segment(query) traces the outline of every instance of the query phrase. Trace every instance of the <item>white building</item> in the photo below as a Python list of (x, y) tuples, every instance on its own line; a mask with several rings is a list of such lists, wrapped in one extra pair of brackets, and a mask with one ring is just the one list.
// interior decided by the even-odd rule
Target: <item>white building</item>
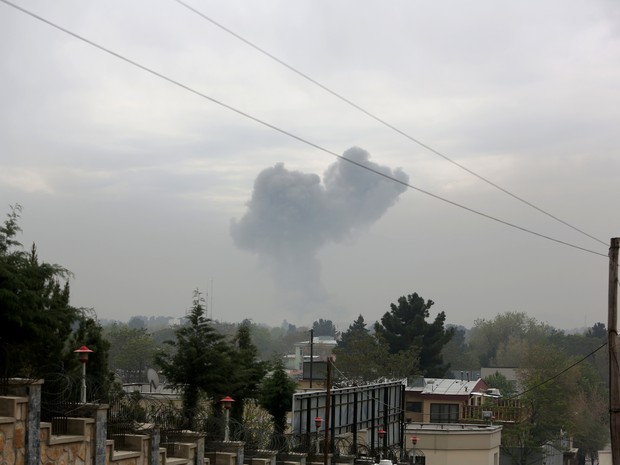
[[(442, 424), (421, 423), (417, 424), (411, 423), (406, 425), (405, 431), (409, 456), (415, 452), (418, 456), (424, 456), (426, 465), (499, 465), (502, 426), (495, 425)], [(416, 438), (415, 450), (413, 446), (412, 437)]]

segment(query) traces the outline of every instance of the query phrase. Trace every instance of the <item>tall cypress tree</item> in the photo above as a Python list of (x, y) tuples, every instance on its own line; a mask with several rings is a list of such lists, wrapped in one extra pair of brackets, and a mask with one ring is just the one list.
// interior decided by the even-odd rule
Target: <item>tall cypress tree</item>
[(252, 341), (251, 330), (251, 321), (246, 319), (239, 326), (234, 341), (234, 353), (237, 375), (234, 387), (231, 394), (235, 401), (233, 405), (231, 413), (233, 418), (239, 422), (242, 422), (245, 403), (247, 399), (258, 398), (259, 386), (267, 371), (268, 365), (267, 363), (258, 359), (258, 350)]

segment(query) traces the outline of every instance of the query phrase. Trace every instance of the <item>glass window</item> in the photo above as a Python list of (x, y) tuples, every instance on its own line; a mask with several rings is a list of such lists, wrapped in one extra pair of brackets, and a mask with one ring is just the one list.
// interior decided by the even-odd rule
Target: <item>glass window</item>
[(422, 402), (406, 402), (406, 407), (405, 407), (407, 412), (421, 413), (422, 411)]
[(431, 404), (431, 417), (430, 419), (431, 423), (454, 423), (459, 421), (459, 404)]

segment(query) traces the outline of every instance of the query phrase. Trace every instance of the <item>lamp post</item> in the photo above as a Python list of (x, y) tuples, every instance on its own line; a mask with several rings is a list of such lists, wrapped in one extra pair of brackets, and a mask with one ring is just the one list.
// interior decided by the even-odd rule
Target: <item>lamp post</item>
[(380, 445), (380, 450), (379, 448), (380, 453), (379, 456), (380, 460), (382, 460), (382, 456), (384, 444), (384, 440), (386, 433), (386, 432), (383, 428), (383, 426), (382, 425), (378, 431), (377, 431), (379, 439)]
[(79, 360), (82, 366), (82, 375), (81, 396), (81, 403), (86, 403), (86, 364), (88, 361), (89, 353), (94, 352), (88, 348), (88, 347), (84, 345), (78, 349), (74, 350), (74, 353), (77, 353), (79, 357)]
[(230, 396), (226, 396), (220, 400), (221, 403), (225, 411), (225, 424), (224, 441), (227, 442), (229, 441), (230, 430), (229, 426), (230, 422), (230, 410), (234, 401)]
[(412, 436), (411, 439), (413, 449), (412, 460), (412, 464), (415, 465), (416, 461), (416, 446), (418, 438), (416, 436)]
[(320, 416), (316, 416), (314, 420), (315, 421), (316, 433), (316, 446), (315, 451), (317, 455), (320, 453), (319, 442), (319, 432), (323, 420)]

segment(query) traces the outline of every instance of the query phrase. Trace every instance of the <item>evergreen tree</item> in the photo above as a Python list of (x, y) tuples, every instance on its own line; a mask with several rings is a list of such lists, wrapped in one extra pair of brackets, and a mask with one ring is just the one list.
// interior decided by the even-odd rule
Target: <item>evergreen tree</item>
[(337, 331), (335, 326), (331, 320), (325, 320), (321, 318), (313, 323), (313, 332), (315, 337), (324, 336), (330, 336), (334, 338), (336, 337)]
[[(79, 324), (77, 329), (72, 335), (70, 339), (70, 347), (74, 348), (78, 348), (85, 345), (93, 351), (89, 356), (86, 368), (89, 388), (87, 391), (89, 400), (100, 402), (109, 402), (110, 389), (113, 381), (113, 375), (109, 369), (109, 364), (108, 360), (110, 347), (110, 342), (103, 337), (103, 330), (96, 317), (92, 309), (80, 309), (81, 314), (78, 318)], [(75, 354), (71, 352), (71, 358), (75, 361)]]
[(243, 417), (246, 400), (257, 398), (258, 394), (259, 386), (267, 371), (267, 363), (258, 359), (258, 351), (252, 340), (251, 329), (251, 322), (246, 319), (239, 325), (234, 342), (234, 357), (238, 372), (235, 386), (231, 394), (235, 401), (232, 408), (231, 413), (232, 417), (241, 423)]
[(453, 329), (446, 329), (444, 325), (446, 316), (444, 311), (439, 312), (432, 324), (425, 321), (430, 315), (429, 310), (435, 302), (431, 300), (426, 301), (416, 293), (398, 298), (398, 305), (391, 304), (391, 311), (384, 314), (380, 322), (375, 323), (375, 332), (387, 342), (392, 354), (417, 348), (420, 354), (420, 368), (425, 376), (432, 377), (443, 377), (449, 368), (449, 364), (445, 364), (441, 353), (444, 346), (452, 338)]
[(15, 206), (0, 229), (0, 376), (44, 377), (49, 371), (59, 371), (59, 362), (68, 351), (67, 340), (72, 331), (72, 323), (77, 319), (77, 310), (69, 305), (69, 287), (67, 282), (61, 285), (61, 280), (67, 280), (70, 273), (62, 267), (39, 261), (35, 244), (29, 252), (24, 251), (15, 236), (21, 231), (18, 224), (21, 207)]
[[(107, 368), (107, 356), (109, 345), (101, 336), (101, 328), (96, 321), (95, 313), (87, 314), (71, 306), (68, 279), (71, 273), (63, 267), (40, 261), (34, 243), (29, 252), (24, 251), (16, 236), (21, 230), (18, 224), (22, 207), (16, 205), (12, 210), (4, 224), (0, 228), (0, 376), (8, 376), (45, 379), (42, 389), (43, 398), (72, 392), (75, 400), (79, 399), (81, 368), (74, 350), (86, 344), (93, 352), (87, 366), (90, 388), (89, 399), (106, 399), (110, 385), (110, 378)], [(67, 384), (73, 377), (73, 383)]]
[(356, 320), (351, 324), (347, 330), (341, 334), (341, 337), (337, 344), (337, 348), (342, 352), (350, 346), (351, 342), (361, 337), (368, 335), (368, 330), (366, 324), (362, 315), (360, 314)]
[(193, 306), (188, 317), (188, 324), (176, 330), (176, 340), (165, 341), (170, 350), (158, 352), (156, 360), (168, 382), (181, 389), (183, 393), (183, 413), (188, 422), (187, 427), (191, 429), (196, 428), (195, 419), (201, 399), (205, 396), (210, 398), (215, 412), (219, 412), (219, 400), (229, 394), (237, 381), (235, 366), (232, 361), (232, 346), (221, 333), (216, 332), (212, 325), (211, 320), (205, 316), (204, 300), (197, 289), (194, 293)]
[(284, 433), (286, 429), (286, 415), (292, 408), (292, 397), (295, 392), (296, 384), (287, 374), (281, 361), (278, 361), (273, 372), (265, 378), (260, 390), (259, 402), (261, 406), (271, 414), (273, 418), (275, 431), (277, 433)]
[(381, 338), (371, 334), (367, 328), (361, 314), (342, 336), (334, 351), (337, 363), (338, 371), (341, 375), (339, 382), (352, 383), (365, 383), (385, 379), (402, 379), (419, 374), (419, 349), (415, 347), (392, 354), (386, 341)]

